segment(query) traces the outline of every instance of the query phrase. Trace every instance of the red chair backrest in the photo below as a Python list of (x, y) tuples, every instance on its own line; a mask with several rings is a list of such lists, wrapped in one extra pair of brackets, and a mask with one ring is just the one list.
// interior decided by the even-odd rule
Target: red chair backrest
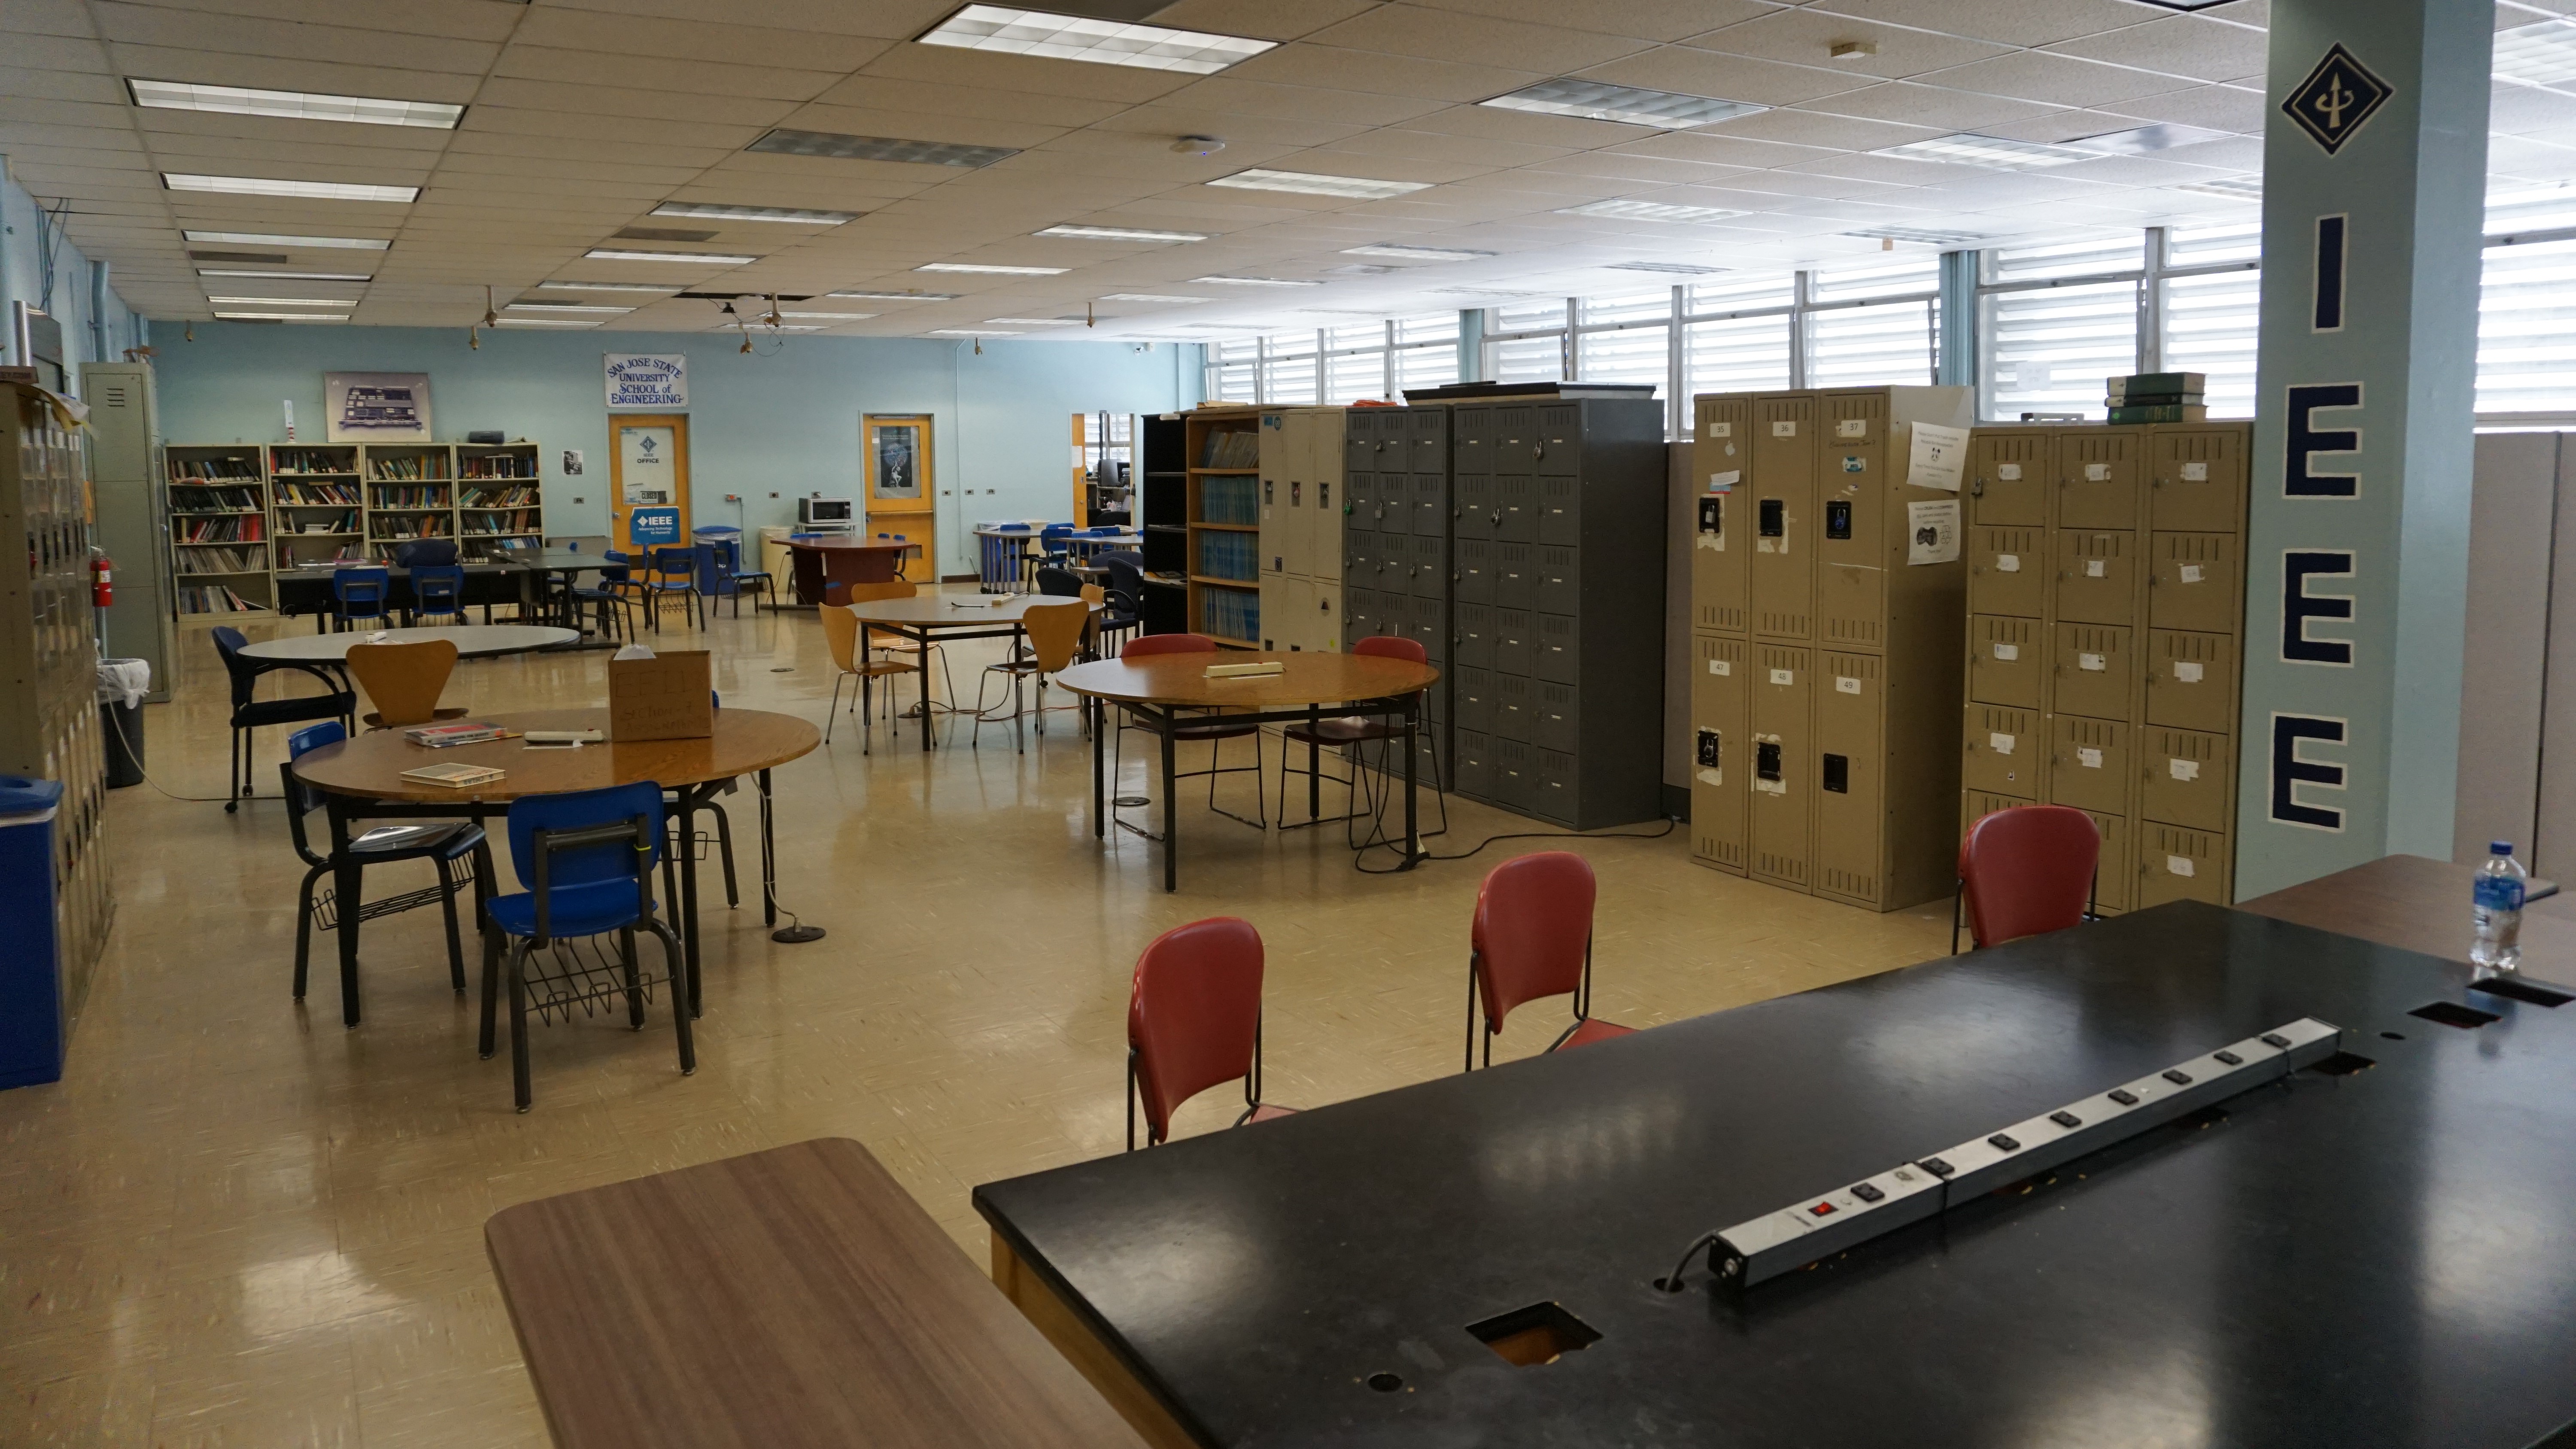
[(1472, 927), (1478, 987), (1489, 1029), (1499, 1029), (1509, 1010), (1527, 1001), (1577, 991), (1582, 979), (1597, 890), (1594, 873), (1580, 855), (1553, 850), (1521, 856), (1493, 868), (1480, 886)]
[(2092, 897), (2101, 842), (2100, 833), (2085, 812), (2061, 805), (2013, 806), (1981, 816), (1964, 834), (1958, 856), (1958, 875), (1963, 884), (1965, 910), (1975, 944), (1982, 947), (2079, 924)]
[(1173, 1112), (1185, 1101), (1211, 1087), (1252, 1073), (1260, 1019), (1264, 954), (1260, 936), (1246, 920), (1228, 917), (1201, 920), (1169, 930), (1147, 946), (1135, 968), (1128, 1023), (1138, 1085), (1153, 1141), (1165, 1138)]
[(1419, 664), (1427, 664), (1427, 651), (1422, 643), (1410, 637), (1390, 635), (1373, 635), (1360, 639), (1350, 651), (1356, 655), (1395, 657)]
[(1124, 659), (1167, 653), (1215, 652), (1219, 646), (1212, 637), (1194, 633), (1142, 635), (1129, 640), (1122, 646), (1119, 658)]

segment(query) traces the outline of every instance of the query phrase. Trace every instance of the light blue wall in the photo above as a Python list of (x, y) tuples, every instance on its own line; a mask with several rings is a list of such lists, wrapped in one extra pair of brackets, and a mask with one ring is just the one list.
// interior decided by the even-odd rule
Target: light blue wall
[[(862, 497), (858, 442), (863, 413), (932, 414), (942, 574), (973, 570), (971, 523), (988, 518), (1068, 518), (1071, 506), (1070, 414), (1159, 411), (1195, 404), (1203, 380), (1197, 345), (989, 340), (978, 357), (968, 341), (791, 336), (743, 356), (734, 337), (697, 333), (487, 331), (474, 351), (464, 330), (199, 323), (188, 343), (175, 323), (161, 325), (158, 376), (163, 433), (170, 442), (283, 441), (284, 401), (293, 401), (300, 440), (322, 439), (324, 372), (421, 372), (429, 374), (433, 429), (442, 440), (489, 429), (542, 443), (548, 533), (606, 532), (608, 419), (601, 355), (606, 350), (685, 355), (689, 373), (694, 523), (792, 524), (795, 498), (819, 489), (827, 496)], [(560, 471), (565, 448), (585, 452), (585, 476), (567, 479)], [(744, 498), (739, 517), (724, 495)]]
[[(51, 306), (45, 305), (41, 242), (43, 222), (36, 198), (8, 176), (5, 154), (0, 156), (0, 354), (9, 351), (6, 329), (12, 302), (23, 301), (58, 319), (64, 333), (64, 359), (72, 392), (78, 391), (77, 370), (81, 362), (121, 360), (124, 349), (145, 343), (149, 330), (113, 292), (113, 276), (105, 299), (103, 335), (92, 333), (92, 276), (90, 260), (56, 231)], [(9, 354), (0, 360), (19, 365), (23, 360)]]

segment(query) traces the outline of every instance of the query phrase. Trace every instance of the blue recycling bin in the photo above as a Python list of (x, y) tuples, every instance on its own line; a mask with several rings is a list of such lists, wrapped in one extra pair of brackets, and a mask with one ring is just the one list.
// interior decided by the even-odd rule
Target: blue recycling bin
[(699, 547), (698, 590), (702, 597), (713, 598), (733, 596), (740, 591), (735, 576), (740, 570), (740, 529), (729, 526), (701, 526), (692, 531), (692, 540)]
[(62, 966), (55, 893), (53, 835), (63, 787), (59, 781), (0, 775), (0, 938), (12, 943), (0, 953), (0, 1089), (60, 1080), (65, 1048)]

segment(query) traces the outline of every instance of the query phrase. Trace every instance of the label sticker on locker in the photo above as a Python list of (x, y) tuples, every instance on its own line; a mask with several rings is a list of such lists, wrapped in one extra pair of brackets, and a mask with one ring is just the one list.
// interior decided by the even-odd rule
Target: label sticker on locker
[(1794, 686), (1794, 670), (1774, 668), (1769, 670), (1769, 682), (1774, 685), (1783, 686)]
[(1740, 480), (1740, 469), (1711, 473), (1708, 483), (1708, 489), (1712, 492), (1729, 492)]
[(1855, 695), (1861, 693), (1861, 682), (1857, 677), (1839, 676), (1836, 679), (1836, 688), (1838, 692)]
[(1841, 438), (1858, 438), (1867, 436), (1867, 419), (1841, 419), (1836, 421), (1836, 437)]
[(2177, 661), (2173, 665), (2174, 678), (2181, 683), (2195, 683), (2202, 682), (2204, 675), (2204, 666), (2201, 662)]
[(1714, 421), (1709, 424), (1709, 437), (1714, 438), (1730, 438), (1732, 434), (1732, 426), (1731, 421)]
[(2005, 733), (1989, 733), (1989, 746), (1994, 753), (2001, 755), (2010, 755), (2014, 752), (2017, 736)]
[(2111, 466), (2106, 463), (2088, 463), (2085, 467), (2085, 480), (2089, 482), (2106, 482), (2111, 480)]
[(2177, 781), (2189, 782), (2196, 779), (2199, 773), (2200, 766), (2198, 761), (2179, 758), (2169, 758), (2168, 766), (2170, 776)]
[(2081, 767), (2091, 769), (2099, 769), (2103, 767), (2103, 754), (2100, 749), (2079, 747), (2077, 751), (2078, 762)]
[(2166, 858), (2166, 866), (2168, 873), (2176, 877), (2191, 878), (2195, 873), (2195, 862), (2188, 857), (2169, 854)]
[(2079, 669), (2090, 672), (2104, 672), (2107, 668), (2106, 656), (2102, 654), (2078, 652)]
[(2022, 469), (2019, 463), (2004, 463), (1996, 465), (1998, 481), (2013, 482), (2022, 480)]
[(2180, 465), (2182, 480), (2190, 482), (2208, 482), (2208, 465), (2206, 461), (2185, 462)]
[(2097, 558), (2085, 560), (2085, 576), (2089, 578), (2101, 578), (2106, 577), (2106, 560)]
[(2185, 564), (2180, 566), (2179, 572), (2181, 583), (2197, 583), (2203, 580), (2204, 573), (2203, 566), (2194, 564)]
[(1772, 436), (1776, 438), (1788, 438), (1796, 436), (1798, 426), (1794, 420), (1779, 420), (1772, 422), (1771, 427)]
[(1996, 556), (1995, 565), (1997, 572), (2006, 573), (2018, 573), (2021, 567), (2018, 555), (2010, 554), (2000, 554)]
[(1731, 676), (1731, 661), (1713, 658), (1708, 661), (1709, 672), (1714, 675), (1721, 676)]
[(2018, 644), (1997, 642), (1992, 645), (1993, 658), (2001, 662), (2011, 662), (2018, 660)]

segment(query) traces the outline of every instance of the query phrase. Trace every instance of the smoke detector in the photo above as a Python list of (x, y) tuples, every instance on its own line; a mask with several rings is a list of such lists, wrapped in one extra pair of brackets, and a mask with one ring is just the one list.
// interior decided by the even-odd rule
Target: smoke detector
[(1176, 153), (1198, 156), (1208, 156), (1224, 150), (1226, 144), (1222, 139), (1201, 135), (1187, 135), (1176, 138), (1170, 149)]

